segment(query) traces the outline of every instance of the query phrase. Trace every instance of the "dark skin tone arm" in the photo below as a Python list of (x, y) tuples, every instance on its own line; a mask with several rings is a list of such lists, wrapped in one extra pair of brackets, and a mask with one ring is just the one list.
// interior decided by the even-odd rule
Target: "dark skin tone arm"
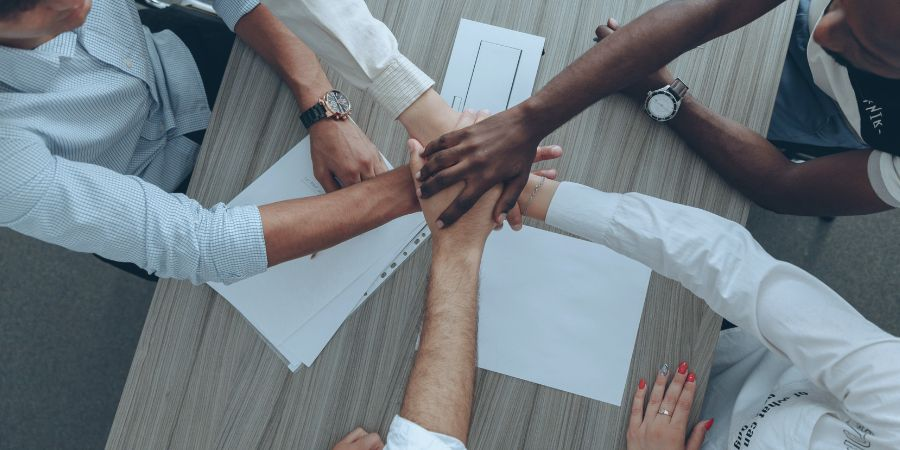
[(663, 66), (689, 49), (748, 24), (780, 4), (783, 0), (767, 0), (748, 2), (732, 0), (673, 0), (651, 10), (590, 50), (561, 73), (531, 99), (469, 128), (446, 134), (428, 145), (425, 154), (429, 159), (421, 174), (423, 197), (428, 197), (463, 180), (466, 188), (440, 217), (442, 224), (452, 224), (491, 187), (502, 184), (503, 192), (494, 209), (495, 220), (513, 207), (527, 180), (534, 150), (543, 138), (595, 102), (626, 87), (638, 76), (643, 77)]
[[(684, 100), (676, 117), (667, 123), (690, 147), (708, 163), (729, 183), (754, 202), (765, 208), (783, 214), (829, 216), (865, 214), (883, 211), (892, 208), (880, 200), (869, 182), (867, 163), (872, 150), (850, 151), (819, 158), (800, 164), (791, 161), (765, 138), (747, 127), (714, 113), (688, 94)], [(664, 68), (652, 74), (645, 79), (623, 90), (624, 94), (636, 101), (643, 102), (648, 92), (673, 83), (675, 78)], [(619, 25), (611, 18), (605, 26), (598, 27), (596, 34), (600, 42), (611, 37)]]

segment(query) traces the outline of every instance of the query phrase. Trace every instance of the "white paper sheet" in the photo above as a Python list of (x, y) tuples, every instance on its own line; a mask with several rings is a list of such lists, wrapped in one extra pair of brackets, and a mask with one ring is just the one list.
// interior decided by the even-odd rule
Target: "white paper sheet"
[(508, 109), (530, 97), (533, 91), (545, 39), (541, 37), (473, 21), (461, 19), (444, 80), (441, 95), (457, 112), (466, 109), (480, 110), (485, 109), (495, 113)]
[(482, 266), (478, 346), (479, 367), (619, 406), (622, 398), (651, 272), (647, 267), (597, 244), (529, 227), (515, 233), (507, 228), (492, 234), (487, 243)]
[[(306, 361), (310, 363), (321, 350), (319, 344), (323, 339), (326, 344), (333, 334), (317, 334), (315, 339), (301, 341), (292, 338), (306, 324), (336, 298), (356, 295), (352, 308), (359, 302), (367, 288), (379, 278), (386, 264), (424, 227), (424, 217), (420, 214), (412, 214), (395, 220), (383, 226), (321, 252), (313, 259), (307, 257), (287, 262), (269, 269), (267, 272), (228, 286), (220, 283), (209, 284), (237, 308), (293, 368)], [(234, 199), (229, 205), (260, 205), (288, 199), (318, 195), (325, 193), (313, 176), (308, 137), (302, 141)], [(313, 327), (306, 334), (316, 332), (324, 333), (320, 327)]]

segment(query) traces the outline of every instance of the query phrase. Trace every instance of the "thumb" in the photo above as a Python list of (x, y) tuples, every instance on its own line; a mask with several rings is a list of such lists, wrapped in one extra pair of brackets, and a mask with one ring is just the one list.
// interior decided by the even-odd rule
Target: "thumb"
[(424, 165), (425, 161), (422, 156), (422, 153), (424, 149), (421, 143), (415, 139), (409, 139), (407, 143), (409, 158), (409, 162), (410, 168), (414, 176)]
[(708, 420), (699, 422), (693, 429), (689, 438), (686, 444), (686, 450), (699, 450), (704, 440), (706, 433), (713, 426), (714, 419), (710, 419)]

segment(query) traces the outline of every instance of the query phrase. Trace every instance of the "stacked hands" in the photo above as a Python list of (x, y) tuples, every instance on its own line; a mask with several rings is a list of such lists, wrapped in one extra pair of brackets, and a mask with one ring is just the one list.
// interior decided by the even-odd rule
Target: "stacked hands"
[[(509, 214), (495, 221), (493, 212), (502, 191), (499, 185), (487, 190), (480, 198), (476, 197), (466, 210), (471, 210), (455, 227), (445, 227), (440, 214), (457, 199), (467, 191), (467, 185), (462, 180), (439, 191), (426, 192), (427, 187), (419, 180), (419, 174), (429, 162), (425, 157), (425, 150), (420, 142), (410, 138), (408, 142), (410, 172), (413, 174), (417, 195), (420, 199), (421, 207), (429, 227), (432, 231), (435, 245), (440, 245), (445, 241), (450, 240), (460, 243), (467, 240), (483, 246), (490, 230), (502, 227), (503, 220), (508, 219), (513, 229), (521, 229), (522, 216), (517, 204)], [(464, 128), (485, 120), (489, 115), (488, 111), (475, 112), (468, 110), (461, 114), (456, 127)], [(558, 146), (540, 147), (535, 153), (534, 162), (558, 158), (563, 151)], [(534, 176), (541, 176), (554, 180), (558, 173), (553, 169), (544, 169), (535, 172)]]

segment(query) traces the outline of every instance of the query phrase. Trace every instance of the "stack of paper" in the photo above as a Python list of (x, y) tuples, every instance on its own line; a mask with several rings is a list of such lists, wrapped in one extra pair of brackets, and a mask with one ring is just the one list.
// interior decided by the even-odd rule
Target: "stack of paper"
[[(209, 284), (237, 308), (287, 363), (294, 372), (302, 365), (310, 366), (349, 314), (384, 281), (428, 234), (423, 215), (419, 213), (399, 218), (383, 226), (319, 253), (314, 258), (306, 257), (281, 264), (259, 275), (228, 286), (217, 282)], [(229, 205), (261, 205), (284, 200), (320, 195), (324, 193), (313, 174), (308, 137), (301, 142), (235, 198)]]

